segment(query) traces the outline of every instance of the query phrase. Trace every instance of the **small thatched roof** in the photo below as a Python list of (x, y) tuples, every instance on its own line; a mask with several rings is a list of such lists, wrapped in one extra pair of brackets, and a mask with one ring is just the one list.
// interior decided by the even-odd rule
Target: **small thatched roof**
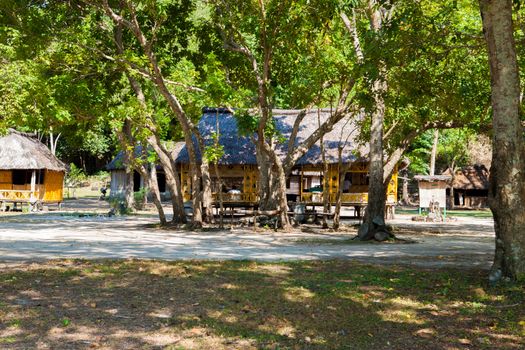
[[(219, 143), (224, 146), (224, 156), (220, 159), (219, 164), (226, 165), (257, 165), (255, 145), (249, 136), (240, 136), (238, 132), (237, 120), (229, 111), (222, 109), (207, 108), (203, 110), (203, 114), (198, 125), (198, 129), (204, 138), (207, 145), (213, 145), (212, 133), (219, 132)], [(336, 124), (331, 132), (324, 135), (323, 141), (327, 163), (338, 163), (338, 148), (340, 144), (344, 145), (342, 157), (343, 163), (354, 161), (362, 158), (360, 154), (367, 155), (368, 149), (358, 144), (355, 138), (358, 134), (355, 120), (349, 121), (345, 119)], [(273, 110), (275, 124), (284, 142), (280, 143), (277, 147), (277, 153), (283, 160), (286, 154), (289, 140), (295, 120), (301, 110)], [(330, 114), (330, 109), (323, 109), (319, 111), (313, 110), (306, 115), (302, 121), (295, 143), (295, 147), (305, 140), (318, 128), (319, 124), (327, 120)], [(322, 164), (322, 158), (319, 140), (296, 164), (303, 165), (309, 164), (314, 165)], [(183, 146), (177, 161), (183, 163), (189, 163), (188, 151)], [(202, 155), (198, 154), (199, 160)], [(219, 124), (219, 130), (216, 129)]]
[(449, 175), (418, 175), (414, 176), (414, 179), (421, 182), (434, 182), (443, 181), (447, 182), (451, 180), (453, 178)]
[[(110, 171), (117, 170), (124, 170), (124, 152), (120, 151), (117, 155), (105, 168)], [(168, 148), (172, 153), (175, 160), (177, 158), (181, 150), (185, 146), (185, 142), (175, 142), (167, 145)], [(135, 148), (134, 153), (135, 157), (143, 157), (142, 150), (142, 146), (138, 144)], [(161, 169), (160, 164), (156, 169)]]
[(0, 170), (45, 169), (56, 171), (66, 171), (66, 165), (54, 156), (49, 149), (32, 134), (24, 133), (10, 129), (7, 135), (0, 137)]
[[(454, 179), (451, 186), (455, 189), (470, 190), (489, 190), (489, 171), (485, 166), (481, 164), (476, 164), (478, 165), (469, 166), (459, 169), (455, 172)], [(451, 175), (451, 171), (452, 170), (448, 169), (442, 174)]]

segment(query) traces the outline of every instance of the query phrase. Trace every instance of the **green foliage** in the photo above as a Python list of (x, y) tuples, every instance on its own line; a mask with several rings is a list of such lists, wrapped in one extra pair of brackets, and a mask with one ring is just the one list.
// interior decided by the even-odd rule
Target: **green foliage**
[(87, 180), (87, 177), (82, 168), (78, 168), (75, 164), (71, 163), (69, 167), (69, 171), (67, 172), (65, 180), (66, 182), (66, 186), (70, 187), (74, 187), (79, 185), (82, 182)]
[(211, 135), (213, 141), (214, 141), (212, 145), (207, 145), (204, 151), (204, 157), (211, 163), (218, 163), (221, 158), (223, 157), (224, 153), (224, 145), (219, 144), (219, 135), (215, 132), (214, 131)]
[(248, 109), (236, 109), (234, 115), (235, 119), (236, 117), (238, 131), (240, 135), (245, 136), (250, 136), (256, 133), (259, 124), (260, 116), (251, 114)]
[(143, 209), (142, 204), (144, 201), (147, 195), (147, 191), (145, 188), (141, 188), (138, 192), (134, 192), (134, 201), (136, 208), (140, 210)]

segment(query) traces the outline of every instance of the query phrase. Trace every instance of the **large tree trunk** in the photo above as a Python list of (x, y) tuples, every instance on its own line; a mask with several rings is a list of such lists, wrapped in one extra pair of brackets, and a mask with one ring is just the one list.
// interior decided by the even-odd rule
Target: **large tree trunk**
[[(175, 163), (171, 154), (162, 144), (158, 133), (156, 125), (150, 125), (149, 129), (152, 135), (147, 138), (148, 145), (151, 146), (157, 155), (164, 170), (166, 178), (166, 182), (172, 199), (173, 213), (172, 223), (186, 223), (186, 217), (183, 204), (181, 186)], [(144, 110), (147, 111), (146, 99), (140, 83), (126, 69), (125, 74), (139, 102)], [(117, 51), (121, 56), (124, 52), (123, 39), (123, 28), (122, 23), (117, 22), (116, 29), (114, 33), (115, 42), (117, 47)], [(162, 224), (166, 223), (165, 215), (161, 206), (162, 212), (158, 212)], [(155, 183), (158, 193), (158, 184), (155, 178)], [(158, 210), (160, 203), (155, 203)], [(156, 177), (156, 168), (154, 176)], [(160, 191), (159, 193), (159, 202), (160, 200)]]
[[(133, 145), (131, 131), (131, 123), (127, 118), (124, 122), (122, 133), (124, 138), (129, 142), (122, 143), (125, 147), (123, 151), (124, 153), (123, 161), (125, 168), (126, 177), (126, 181), (124, 197), (124, 203), (126, 210), (130, 211), (134, 211), (134, 171), (132, 165), (135, 150)], [(132, 149), (128, 146), (133, 146), (133, 149)]]
[(385, 205), (386, 199), (384, 181), (383, 156), (383, 126), (385, 107), (383, 95), (386, 88), (385, 82), (378, 80), (374, 83), (373, 89), (375, 109), (372, 113), (371, 118), (370, 145), (369, 182), (368, 201), (364, 224), (368, 228), (360, 231), (359, 238), (363, 240), (369, 240), (373, 238), (375, 233), (373, 221), (379, 219), (384, 221), (385, 211)]
[(201, 172), (201, 180), (202, 189), (201, 193), (202, 197), (203, 220), (208, 223), (214, 223), (213, 206), (213, 202), (211, 186), (211, 182), (210, 169), (209, 162), (204, 155), (204, 151), (206, 146), (203, 138), (196, 129), (195, 133), (201, 152), (201, 164), (200, 168)]
[[(369, 240), (374, 238), (375, 233), (377, 227), (382, 225), (385, 215), (386, 192), (385, 179), (383, 165), (383, 135), (385, 108), (384, 94), (387, 92), (386, 71), (384, 62), (380, 61), (377, 68), (378, 73), (372, 86), (372, 94), (374, 101), (373, 110), (371, 114), (370, 146), (369, 181), (368, 203), (363, 225), (365, 226), (359, 230), (359, 238), (362, 240)], [(383, 8), (379, 7), (374, 0), (370, 0), (371, 15), (370, 22), (372, 31), (378, 32), (382, 30), (383, 24)]]
[(523, 129), (520, 122), (520, 82), (513, 34), (512, 13), (512, 0), (479, 0), (482, 17), (484, 33), (488, 48), (491, 79), (493, 118), (493, 145), (492, 164), (490, 176), (489, 204), (494, 216), (496, 237), (496, 245), (494, 262), (490, 274), (490, 281), (494, 283), (503, 277), (515, 280), (525, 280), (525, 205), (525, 148), (523, 138)]
[(201, 205), (202, 201), (201, 186), (201, 174), (200, 167), (197, 161), (195, 146), (192, 139), (193, 131), (196, 130), (191, 120), (186, 114), (178, 98), (169, 90), (154, 51), (154, 42), (150, 41), (144, 34), (137, 16), (133, 2), (127, 1), (121, 1), (119, 5), (121, 10), (128, 13), (129, 18), (127, 19), (113, 11), (109, 4), (108, 0), (103, 0), (101, 5), (106, 13), (118, 27), (125, 26), (130, 30), (137, 40), (145, 55), (148, 59), (148, 63), (147, 73), (144, 72), (155, 85), (160, 93), (165, 99), (169, 107), (177, 119), (182, 129), (190, 161), (190, 169), (192, 184), (192, 196), (193, 212), (192, 223), (194, 227), (202, 227), (202, 216)]
[[(137, 170), (141, 175), (143, 177), (144, 181), (152, 195), (152, 199), (156, 207), (161, 225), (166, 225), (167, 222), (164, 210), (162, 206), (161, 201), (160, 193), (157, 180), (156, 165), (154, 164), (150, 164), (150, 170), (149, 173), (145, 165), (141, 165), (137, 166)], [(146, 198), (149, 192), (145, 192), (144, 195)]]
[(166, 184), (170, 193), (173, 211), (172, 223), (176, 224), (185, 223), (188, 221), (184, 209), (183, 198), (179, 174), (177, 170), (177, 167), (173, 158), (169, 151), (161, 144), (160, 137), (155, 133), (147, 139), (148, 143), (159, 157), (159, 161), (164, 170), (166, 178)]
[(436, 161), (437, 151), (439, 136), (439, 131), (437, 128), (434, 132), (434, 137), (433, 144), (431, 152), (430, 167), (430, 171), (429, 175), (434, 176), (435, 174), (435, 165)]
[(282, 228), (286, 230), (292, 229), (287, 215), (288, 207), (286, 197), (286, 174), (282, 162), (278, 157), (274, 149), (263, 139), (262, 141), (257, 140), (257, 146), (258, 162), (263, 161), (259, 163), (260, 199), (259, 206), (261, 210), (268, 211), (278, 210)]
[(259, 184), (258, 188), (259, 192), (259, 209), (264, 210), (275, 209), (275, 201), (272, 200), (271, 195), (271, 182), (272, 174), (271, 170), (272, 166), (271, 162), (267, 154), (265, 154), (260, 143), (256, 140), (256, 154), (259, 173)]

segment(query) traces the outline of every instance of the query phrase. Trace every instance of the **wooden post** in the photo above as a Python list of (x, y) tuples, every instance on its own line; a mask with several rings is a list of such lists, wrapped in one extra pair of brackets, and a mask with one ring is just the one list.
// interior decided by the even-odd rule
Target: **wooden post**
[(36, 187), (36, 170), (34, 170), (32, 171), (31, 182), (31, 192), (33, 192), (34, 194)]
[(37, 199), (35, 194), (36, 184), (36, 170), (34, 170), (32, 171), (31, 182), (31, 189), (29, 203), (29, 210), (31, 211), (35, 210), (35, 206), (36, 202)]
[(300, 198), (299, 202), (303, 202), (302, 196), (303, 194), (303, 167), (301, 164), (300, 173), (300, 189), (299, 198)]

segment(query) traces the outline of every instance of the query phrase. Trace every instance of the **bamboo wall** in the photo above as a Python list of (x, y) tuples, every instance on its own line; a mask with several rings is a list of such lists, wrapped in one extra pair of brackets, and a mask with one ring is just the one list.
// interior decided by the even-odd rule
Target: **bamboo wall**
[[(220, 175), (223, 179), (228, 178), (242, 178), (242, 182), (243, 184), (241, 197), (243, 202), (258, 202), (258, 170), (256, 165), (220, 165), (219, 168)], [(180, 170), (181, 176), (181, 184), (184, 201), (188, 201), (191, 200), (191, 177), (190, 170), (188, 165), (182, 165)], [(216, 176), (214, 167), (210, 167), (210, 175), (213, 180)]]
[[(243, 178), (242, 202), (256, 202), (258, 199), (258, 170), (256, 165), (232, 165), (230, 166), (220, 166), (219, 171), (222, 178)], [(354, 163), (348, 171), (352, 176), (352, 185), (347, 193), (342, 193), (342, 199), (343, 203), (361, 203), (366, 204), (368, 201), (368, 185), (364, 184), (368, 170), (368, 163)], [(322, 197), (318, 194), (305, 191), (303, 179), (307, 179), (311, 175), (302, 175), (306, 172), (319, 172), (320, 176), (322, 172), (322, 166), (307, 165), (300, 168), (300, 175), (294, 175), (297, 180), (297, 186), (294, 186), (298, 191), (303, 201), (312, 202), (320, 202)], [(334, 204), (339, 188), (339, 170), (338, 165), (331, 165), (328, 169), (328, 180), (330, 201)], [(387, 187), (386, 194), (387, 204), (393, 204), (397, 203), (398, 177), (398, 170), (396, 166), (390, 182)], [(182, 165), (181, 170), (181, 182), (185, 202), (191, 200), (191, 179), (188, 165)], [(210, 167), (210, 173), (212, 180), (215, 176), (214, 167)], [(291, 188), (286, 193), (292, 193)]]
[(44, 178), (44, 183), (43, 187), (45, 192), (42, 198), (42, 194), (40, 195), (44, 202), (63, 202), (63, 192), (64, 176), (64, 172), (46, 170)]
[(0, 189), (9, 190), (13, 189), (12, 188), (12, 172), (9, 170), (0, 170)]
[[(41, 170), (44, 172), (44, 184), (35, 184), (35, 190), (38, 194), (39, 199), (44, 202), (63, 202), (63, 191), (64, 171)], [(0, 190), (23, 191), (31, 191), (31, 184), (15, 185), (13, 183), (12, 174), (12, 170), (2, 170), (0, 173)]]
[[(368, 163), (355, 163), (350, 168), (347, 173), (350, 173), (352, 177), (352, 184), (348, 192), (342, 194), (342, 203), (361, 203), (366, 204), (368, 201), (368, 185), (362, 183), (368, 173)], [(330, 200), (332, 203), (336, 201), (336, 196), (339, 189), (339, 170), (338, 165), (330, 165), (328, 169), (328, 185)], [(387, 204), (393, 204), (397, 203), (398, 179), (398, 169), (396, 165), (391, 179), (387, 187), (386, 194), (386, 200)], [(301, 197), (303, 201), (322, 202), (322, 195), (308, 192), (304, 192), (304, 188), (301, 188)], [(302, 166), (300, 171), (318, 171), (322, 173), (322, 166)]]

